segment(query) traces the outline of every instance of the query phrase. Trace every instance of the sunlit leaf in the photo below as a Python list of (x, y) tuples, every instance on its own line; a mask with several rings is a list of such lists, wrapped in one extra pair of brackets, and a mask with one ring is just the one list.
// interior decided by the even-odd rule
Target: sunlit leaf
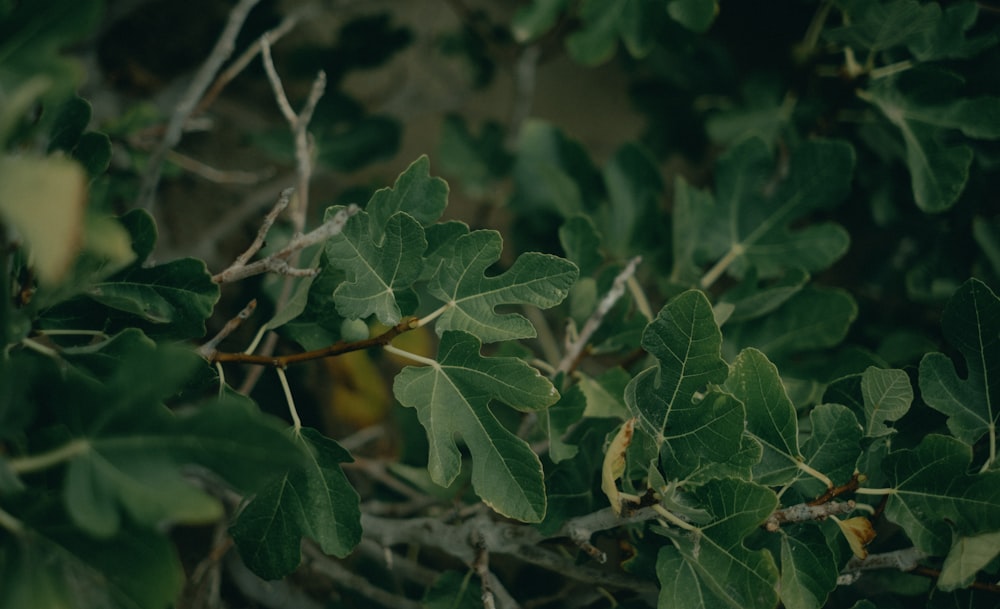
[(549, 381), (521, 360), (508, 357), (485, 358), (480, 355), (481, 342), (465, 332), (445, 332), (442, 336), (436, 365), (405, 368), (394, 380), (394, 394), (404, 406), (415, 408), (429, 439), (429, 472), (436, 483), (447, 487), (461, 471), (461, 457), (456, 436), (460, 436), (471, 453), (473, 462), (472, 481), (476, 493), (497, 512), (523, 521), (538, 522), (544, 516), (546, 504), (541, 463), (527, 443), (507, 430), (490, 410), (490, 401), (497, 400), (519, 410), (540, 410), (558, 401), (559, 394)]
[(870, 367), (862, 374), (861, 389), (864, 402), (864, 418), (865, 436), (876, 437), (892, 434), (894, 430), (885, 424), (900, 419), (909, 409), (913, 399), (913, 391), (908, 375), (902, 370), (886, 370)]
[[(340, 284), (332, 294), (338, 311), (345, 318), (366, 318), (373, 314), (384, 324), (395, 325), (403, 316), (398, 301), (400, 292), (407, 290), (419, 276), (422, 268), (422, 256), (427, 246), (423, 231), (419, 223), (407, 213), (394, 213), (377, 232), (383, 234), (379, 240), (375, 235), (375, 219), (364, 212), (359, 212), (348, 221), (342, 233), (326, 240), (326, 254), (331, 265), (347, 273), (347, 280)], [(328, 217), (338, 209), (331, 208), (327, 212)]]
[(495, 310), (496, 306), (512, 304), (526, 304), (542, 308), (552, 307), (564, 299), (578, 274), (577, 266), (566, 260), (555, 256), (533, 252), (522, 254), (507, 271), (495, 276), (484, 276), (486, 269), (500, 258), (502, 243), (500, 235), (496, 231), (480, 230), (458, 237), (451, 258), (444, 261), (428, 288), (432, 295), (446, 304), (447, 308), (435, 324), (439, 334), (447, 330), (459, 330), (471, 333), (484, 342), (535, 337), (535, 329), (527, 319), (516, 313), (497, 314)]

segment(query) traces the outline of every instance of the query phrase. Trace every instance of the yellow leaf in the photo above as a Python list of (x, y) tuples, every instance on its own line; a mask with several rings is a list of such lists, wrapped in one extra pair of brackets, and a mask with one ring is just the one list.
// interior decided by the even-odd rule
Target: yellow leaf
[(0, 218), (19, 233), (27, 242), (36, 274), (41, 282), (54, 285), (61, 280), (75, 259), (82, 245), (83, 220), (87, 191), (86, 175), (82, 167), (74, 161), (61, 157), (33, 158), (7, 155), (0, 157)]
[(862, 559), (866, 558), (868, 554), (866, 546), (875, 538), (876, 534), (869, 520), (865, 517), (855, 517), (842, 521), (834, 516), (829, 517), (836, 523), (847, 540), (853, 553), (857, 558)]
[(619, 430), (610, 444), (604, 458), (602, 469), (602, 490), (608, 498), (615, 513), (621, 515), (622, 499), (621, 494), (617, 487), (617, 481), (623, 474), (625, 470), (627, 449), (631, 443), (634, 433), (635, 417), (626, 421)]

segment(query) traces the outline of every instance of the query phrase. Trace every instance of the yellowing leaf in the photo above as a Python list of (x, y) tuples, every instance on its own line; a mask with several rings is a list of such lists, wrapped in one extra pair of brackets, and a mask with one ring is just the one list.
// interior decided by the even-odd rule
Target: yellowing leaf
[(842, 521), (834, 516), (829, 517), (836, 523), (847, 540), (853, 553), (857, 558), (862, 559), (866, 558), (868, 554), (866, 547), (874, 538), (876, 534), (869, 520), (865, 517), (854, 517)]
[(73, 160), (59, 157), (37, 158), (6, 156), (0, 158), (0, 218), (15, 228), (28, 243), (36, 273), (41, 281), (50, 284), (58, 283), (69, 269), (81, 247), (83, 230), (83, 217), (86, 200), (86, 176), (81, 166)]
[(617, 481), (625, 471), (626, 459), (626, 452), (633, 439), (636, 418), (634, 417), (625, 422), (618, 431), (609, 446), (604, 458), (602, 469), (602, 490), (608, 498), (615, 513), (620, 515), (622, 508), (622, 498), (617, 486)]

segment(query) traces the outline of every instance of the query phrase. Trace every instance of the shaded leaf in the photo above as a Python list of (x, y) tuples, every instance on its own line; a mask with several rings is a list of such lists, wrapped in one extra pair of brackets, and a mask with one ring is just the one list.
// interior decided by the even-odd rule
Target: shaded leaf
[(819, 609), (825, 605), (828, 595), (836, 588), (839, 568), (835, 555), (822, 531), (816, 526), (800, 525), (788, 530), (781, 530), (781, 564), (780, 597), (785, 609)]
[(667, 11), (671, 18), (695, 32), (705, 32), (711, 26), (719, 12), (718, 0), (671, 0), (667, 5)]
[(958, 538), (945, 558), (937, 584), (938, 588), (947, 592), (967, 587), (975, 580), (977, 573), (1000, 555), (1000, 531), (993, 531), (988, 533)]
[(604, 257), (600, 251), (601, 237), (590, 218), (586, 216), (578, 215), (567, 219), (559, 229), (559, 237), (560, 243), (568, 259), (578, 266), (581, 276), (586, 277), (592, 275), (597, 268), (603, 261)]
[(410, 164), (404, 172), (399, 175), (392, 188), (382, 188), (374, 193), (364, 210), (371, 218), (369, 226), (372, 239), (379, 244), (383, 242), (382, 230), (388, 230), (391, 218), (399, 212), (404, 212), (424, 226), (429, 226), (438, 220), (446, 207), (449, 190), (447, 183), (440, 178), (429, 176), (429, 158), (423, 155)]
[(656, 573), (661, 586), (659, 607), (703, 607), (708, 608), (739, 607), (749, 609), (771, 609), (777, 605), (779, 576), (771, 553), (764, 550), (749, 550), (744, 544), (745, 538), (757, 528), (777, 506), (777, 498), (771, 490), (749, 482), (732, 479), (709, 481), (693, 492), (699, 504), (704, 506), (713, 518), (712, 522), (693, 531), (667, 530), (675, 546), (662, 548), (657, 559)]
[[(846, 484), (854, 473), (855, 465), (862, 452), (861, 442), (863, 434), (862, 428), (852, 411), (847, 407), (837, 404), (820, 404), (811, 411), (809, 417), (811, 433), (805, 441), (801, 443), (801, 450), (806, 464), (827, 476), (835, 485)], [(817, 480), (807, 494), (818, 495), (827, 490)]]
[(722, 337), (715, 323), (712, 308), (703, 292), (690, 290), (668, 302), (643, 332), (642, 347), (658, 359), (658, 365), (645, 371), (633, 379), (626, 389), (626, 402), (631, 412), (638, 418), (639, 426), (654, 439), (657, 446), (661, 446), (670, 435), (688, 433), (697, 428), (672, 420), (675, 408), (679, 417), (698, 417), (698, 406), (693, 403), (695, 392), (704, 390), (709, 383), (721, 383), (727, 375), (727, 367), (720, 354)]
[(846, 252), (849, 241), (848, 233), (837, 224), (818, 222), (793, 230), (792, 223), (808, 214), (837, 205), (846, 195), (850, 187), (855, 160), (853, 148), (841, 141), (812, 140), (802, 144), (792, 151), (786, 176), (776, 186), (768, 184), (774, 174), (772, 154), (762, 139), (751, 137), (735, 145), (719, 160), (716, 170), (715, 206), (710, 208), (701, 203), (698, 217), (701, 260), (724, 261), (728, 270), (738, 276), (744, 275), (750, 267), (756, 268), (759, 277), (772, 277), (789, 268), (799, 268), (809, 271), (825, 269)]
[(863, 398), (865, 436), (876, 437), (893, 434), (894, 430), (885, 423), (896, 421), (906, 414), (913, 400), (913, 391), (908, 375), (902, 370), (892, 369), (886, 370), (870, 367), (863, 373), (861, 380), (861, 391)]
[(350, 454), (337, 443), (311, 428), (303, 428), (293, 439), (310, 456), (304, 466), (291, 470), (264, 488), (244, 507), (230, 530), (244, 563), (259, 576), (266, 579), (278, 579), (294, 571), (301, 561), (300, 548), (303, 537), (314, 540), (325, 553), (341, 557), (350, 553), (360, 540), (361, 534), (359, 498), (340, 467), (341, 463), (352, 461)]
[(948, 58), (963, 58), (973, 56), (996, 44), (998, 37), (996, 33), (983, 33), (971, 37), (967, 36), (969, 30), (974, 26), (979, 12), (977, 3), (969, 1), (952, 4), (944, 8), (941, 15), (934, 23), (933, 28), (924, 31), (922, 35), (914, 37), (908, 44), (909, 49), (918, 60), (927, 61)]
[(478, 609), (483, 606), (481, 586), (479, 582), (471, 577), (473, 571), (469, 571), (464, 575), (455, 571), (446, 571), (437, 577), (424, 594), (421, 606), (425, 609)]
[(763, 448), (762, 460), (754, 469), (754, 479), (762, 484), (775, 485), (790, 483), (797, 476), (799, 465), (804, 459), (799, 448), (797, 416), (793, 405), (786, 393), (776, 368), (763, 353), (755, 349), (746, 349), (736, 358), (724, 387), (743, 403), (746, 413), (746, 433), (759, 442)]
[(1000, 530), (1000, 470), (971, 475), (967, 473), (972, 459), (971, 447), (950, 437), (932, 434), (926, 436), (916, 448), (892, 452), (884, 459), (883, 466), (892, 486), (885, 508), (885, 513), (888, 518), (902, 527), (916, 547), (932, 555), (945, 555), (952, 546), (952, 535), (969, 536)]
[(495, 309), (498, 305), (527, 304), (542, 308), (552, 307), (564, 299), (579, 273), (574, 263), (555, 256), (533, 252), (520, 255), (508, 270), (498, 276), (484, 276), (485, 270), (499, 259), (502, 247), (502, 239), (496, 231), (479, 230), (457, 238), (452, 256), (443, 262), (438, 273), (428, 286), (429, 293), (448, 305), (447, 309), (436, 321), (436, 330), (440, 334), (448, 330), (460, 330), (471, 333), (484, 342), (492, 342), (535, 337), (535, 329), (527, 319), (516, 313), (496, 314)]
[[(927, 354), (920, 362), (919, 383), (922, 397), (927, 404), (948, 416), (948, 429), (960, 440), (971, 445), (989, 433), (991, 446), (995, 446), (998, 421), (1000, 421), (1000, 391), (1000, 300), (987, 285), (975, 279), (970, 279), (960, 287), (947, 304), (942, 317), (942, 329), (949, 342), (957, 348), (966, 361), (967, 378), (963, 379), (959, 377), (951, 360), (942, 353)], [(997, 457), (992, 450), (989, 459), (993, 460)]]
[(876, 106), (900, 132), (905, 145), (906, 161), (911, 177), (911, 184), (917, 205), (925, 212), (939, 212), (949, 208), (957, 201), (968, 180), (974, 152), (967, 144), (953, 142), (945, 136), (949, 130), (957, 130), (969, 138), (992, 139), (1000, 138), (1000, 97), (962, 97), (957, 95), (937, 103), (923, 99), (942, 89), (957, 88), (959, 78), (944, 72), (923, 72), (907, 76), (906, 83), (912, 85), (911, 90), (906, 92), (900, 87), (901, 77), (879, 79), (861, 96)]
[(517, 10), (511, 22), (511, 29), (514, 39), (522, 43), (537, 39), (552, 28), (561, 14), (569, 4), (569, 0), (534, 0), (529, 4), (520, 5)]
[(858, 50), (880, 51), (921, 39), (934, 29), (941, 16), (941, 10), (937, 3), (922, 4), (914, 0), (894, 0), (884, 3), (878, 2), (856, 3), (850, 15), (850, 24), (825, 31), (824, 36), (831, 41), (843, 43)]
[(540, 460), (525, 441), (508, 431), (490, 410), (490, 401), (497, 400), (519, 410), (540, 410), (556, 402), (560, 396), (553, 386), (533, 368), (518, 359), (509, 357), (485, 358), (480, 355), (481, 342), (475, 337), (463, 332), (448, 331), (442, 334), (437, 363), (424, 367), (407, 367), (396, 376), (393, 389), (397, 399), (405, 406), (415, 408), (429, 440), (429, 472), (436, 483), (447, 487), (461, 471), (461, 456), (455, 435), (460, 435), (471, 453), (473, 462), (472, 480), (475, 491), (485, 502), (502, 515), (528, 522), (539, 522), (544, 515), (546, 504)]

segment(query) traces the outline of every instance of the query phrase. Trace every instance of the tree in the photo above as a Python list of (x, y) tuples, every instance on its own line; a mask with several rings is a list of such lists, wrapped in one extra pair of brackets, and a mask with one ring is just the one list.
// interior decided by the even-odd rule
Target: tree
[[(465, 63), (470, 90), (514, 73), (511, 119), (501, 124), (452, 113), (442, 120), (440, 145), (411, 161), (389, 187), (347, 189), (332, 199), (315, 185), (392, 155), (408, 125), (350, 99), (348, 73), (382, 65), (415, 38), (392, 18), (406, 3), (385, 3), (380, 10), (304, 5), (280, 16), (267, 2), (242, 0), (229, 7), (170, 114), (132, 105), (93, 130), (92, 105), (79, 97), (83, 64), (65, 49), (116, 27), (93, 0), (0, 4), (0, 259), (5, 277), (0, 317), (0, 607), (370, 606), (541, 606), (770, 607), (996, 606), (1000, 540), (1000, 459), (996, 453), (1000, 372), (1000, 230), (993, 192), (1000, 121), (996, 8), (975, 3), (794, 1), (754, 7), (711, 0), (526, 2), (511, 13), (447, 2), (461, 22), (434, 47)], [(646, 121), (647, 131), (602, 159), (558, 126), (529, 112), (540, 66), (563, 55), (582, 66), (615, 66)], [(189, 126), (231, 88), (267, 84), (285, 127), (247, 126), (253, 150), (289, 170), (270, 183), (246, 172), (213, 171), (177, 148)], [(166, 200), (188, 171), (222, 181), (252, 181), (250, 211), (273, 205), (220, 264), (211, 250), (223, 217), (193, 229), (203, 243), (177, 257)], [(288, 44), (282, 37), (330, 14), (345, 18), (335, 42)], [(483, 218), (502, 206), (501, 230), (450, 218), (449, 198)], [(333, 377), (334, 418), (325, 418), (309, 368)]]

